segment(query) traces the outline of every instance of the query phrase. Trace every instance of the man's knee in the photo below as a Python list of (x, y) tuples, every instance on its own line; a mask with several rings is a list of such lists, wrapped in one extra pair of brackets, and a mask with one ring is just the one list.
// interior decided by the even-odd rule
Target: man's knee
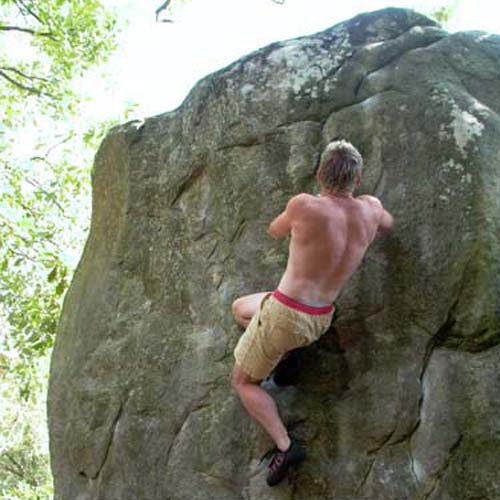
[(242, 387), (248, 384), (257, 384), (259, 381), (255, 380), (243, 371), (243, 370), (239, 365), (235, 363), (232, 371), (231, 378), (231, 386), (236, 392), (240, 391)]
[(239, 389), (241, 385), (240, 383), (235, 376), (234, 373), (233, 373), (230, 380), (232, 389), (236, 392), (239, 392)]
[(243, 319), (243, 306), (242, 302), (243, 302), (241, 298), (237, 298), (232, 304), (232, 313), (237, 322), (240, 323)]
[(237, 392), (241, 386), (244, 382), (244, 378), (242, 375), (242, 370), (235, 364), (232, 371), (231, 376), (231, 385), (233, 389)]

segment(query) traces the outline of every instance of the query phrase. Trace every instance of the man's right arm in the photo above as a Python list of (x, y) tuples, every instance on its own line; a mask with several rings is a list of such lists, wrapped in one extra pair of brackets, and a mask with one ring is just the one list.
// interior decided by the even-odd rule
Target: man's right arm
[(379, 223), (379, 231), (386, 233), (392, 231), (394, 224), (394, 217), (380, 204), (381, 205), (381, 209), (382, 211)]
[(267, 231), (270, 236), (275, 239), (286, 237), (291, 233), (292, 227), (292, 223), (303, 211), (308, 199), (312, 196), (301, 192), (300, 194), (294, 196), (288, 201), (286, 209), (277, 217), (272, 221)]
[(363, 198), (367, 200), (373, 206), (377, 213), (378, 225), (378, 231), (382, 233), (386, 233), (390, 232), (393, 228), (394, 224), (394, 218), (383, 206), (379, 199), (373, 196), (368, 195), (364, 195)]

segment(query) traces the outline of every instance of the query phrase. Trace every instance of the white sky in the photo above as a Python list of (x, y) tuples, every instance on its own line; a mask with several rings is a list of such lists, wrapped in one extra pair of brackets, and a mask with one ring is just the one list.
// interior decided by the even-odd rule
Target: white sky
[(178, 106), (194, 84), (202, 77), (230, 63), (249, 52), (273, 42), (319, 31), (361, 13), (391, 6), (413, 8), (428, 13), (444, 5), (456, 5), (455, 17), (448, 27), (449, 31), (465, 30), (482, 30), (500, 33), (500, 4), (493, 0), (394, 0), (390, 2), (382, 0), (352, 0), (345, 2), (330, 0), (286, 0), (283, 6), (267, 0), (172, 0), (171, 10), (165, 15), (174, 19), (174, 23), (155, 23), (154, 12), (162, 0), (103, 0), (106, 5), (120, 8), (121, 14), (131, 20), (120, 41), (120, 47), (108, 67), (112, 76), (97, 80), (107, 82), (102, 86), (95, 85), (96, 78), (89, 79), (86, 86), (87, 92), (93, 96), (93, 105), (88, 108), (89, 118), (99, 118), (119, 113), (127, 101), (139, 104), (136, 115), (142, 117), (165, 112)]

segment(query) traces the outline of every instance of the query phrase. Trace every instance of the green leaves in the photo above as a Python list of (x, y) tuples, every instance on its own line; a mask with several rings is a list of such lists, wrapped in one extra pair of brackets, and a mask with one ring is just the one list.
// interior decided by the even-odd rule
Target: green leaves
[(54, 267), (51, 271), (47, 277), (47, 281), (50, 283), (52, 283), (55, 279), (57, 275), (57, 266), (54, 266)]
[[(0, 5), (1, 19), (0, 24), (0, 46), (5, 47), (5, 43), (1, 44), (8, 36), (10, 50), (0, 52), (0, 77), (1, 87), (4, 92), (0, 93), (0, 109), (4, 109), (11, 126), (13, 120), (18, 121), (27, 100), (40, 111), (53, 116), (62, 117), (75, 112), (79, 99), (71, 84), (75, 77), (81, 76), (91, 67), (104, 62), (116, 46), (117, 21), (115, 14), (105, 9), (98, 0), (46, 0), (42, 2), (26, 0), (4, 0)], [(19, 98), (24, 101), (20, 107)]]
[(54, 340), (63, 298), (83, 245), (90, 212), (90, 167), (96, 148), (108, 124), (90, 123), (86, 131), (75, 120), (83, 98), (76, 90), (75, 79), (92, 67), (106, 61), (115, 46), (117, 23), (114, 15), (105, 9), (98, 0), (0, 0), (0, 444), (0, 497), (14, 500), (51, 499), (52, 495), (46, 448), (40, 448), (40, 429), (45, 430), (45, 413), (43, 397), (46, 387), (47, 369), (40, 370), (40, 364), (45, 365)]
[(460, 0), (455, 0), (453, 1), (449, 1), (442, 5), (431, 10), (426, 13), (428, 16), (434, 19), (444, 27), (446, 27), (453, 19), (457, 12), (459, 6)]
[(36, 422), (43, 422), (45, 411), (44, 387), (36, 381), (45, 380), (48, 368), (46, 364), (34, 366), (29, 369), (24, 368), (24, 378), (31, 383), (19, 384), (18, 378), (13, 376), (9, 368), (16, 362), (13, 358), (0, 353), (0, 435), (2, 439), (0, 449), (0, 498), (12, 500), (50, 500), (52, 496), (52, 480), (49, 467), (44, 427), (36, 426)]

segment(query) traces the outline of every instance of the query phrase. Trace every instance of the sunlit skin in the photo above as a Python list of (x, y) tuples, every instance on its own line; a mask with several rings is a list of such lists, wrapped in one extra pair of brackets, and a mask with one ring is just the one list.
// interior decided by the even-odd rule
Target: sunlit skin
[[(330, 304), (335, 301), (342, 288), (359, 266), (369, 246), (379, 232), (389, 231), (393, 225), (393, 218), (383, 207), (378, 199), (370, 195), (355, 196), (349, 191), (329, 191), (320, 185), (321, 190), (319, 196), (302, 193), (291, 198), (283, 212), (271, 222), (267, 234), (276, 239), (291, 236), (287, 267), (277, 287), (281, 292), (302, 303), (317, 306)], [(290, 443), (290, 438), (281, 420), (274, 400), (259, 385), (260, 381), (249, 376), (235, 363), (232, 374), (232, 383), (249, 415), (260, 423), (281, 450), (286, 450)], [(246, 328), (266, 292), (243, 296), (233, 303), (233, 314), (240, 325)], [(361, 182), (358, 176), (356, 186)]]

